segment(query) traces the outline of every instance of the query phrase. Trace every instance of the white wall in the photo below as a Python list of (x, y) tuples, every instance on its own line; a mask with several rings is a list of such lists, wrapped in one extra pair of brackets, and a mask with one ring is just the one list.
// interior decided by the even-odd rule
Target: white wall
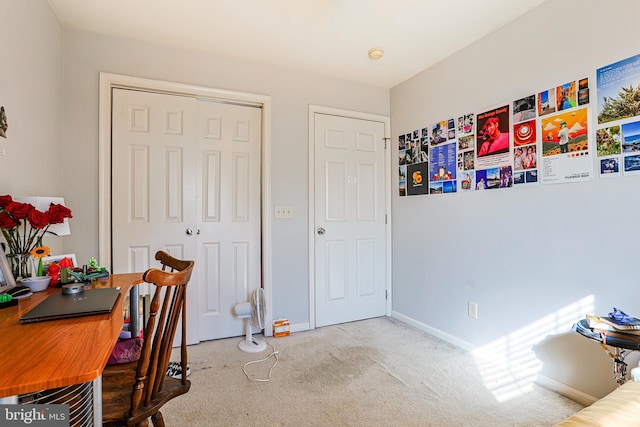
[[(57, 196), (62, 195), (61, 177), (63, 167), (73, 167), (73, 163), (61, 158), (61, 140), (62, 118), (64, 113), (62, 83), (62, 31), (56, 18), (45, 1), (24, 1), (0, 0), (3, 20), (0, 30), (0, 37), (3, 41), (2, 64), (0, 68), (0, 105), (5, 107), (8, 120), (7, 139), (0, 138), (0, 149), (4, 150), (5, 155), (0, 157), (0, 195), (9, 194), (13, 196), (33, 196), (38, 195)], [(57, 252), (66, 238), (48, 237), (43, 240)]]
[[(569, 331), (571, 324), (583, 317), (592, 300), (597, 313), (606, 314), (615, 306), (640, 316), (640, 287), (638, 283), (638, 229), (631, 220), (640, 207), (640, 177), (599, 180), (594, 158), (595, 179), (588, 182), (460, 194), (398, 197), (397, 172), (394, 178), (393, 219), (393, 308), (398, 315), (467, 349), (493, 348), (494, 357), (511, 356), (506, 368), (518, 365), (517, 356), (542, 365), (542, 375), (598, 398), (615, 387), (609, 359), (598, 345)], [(592, 127), (596, 110), (595, 69), (640, 53), (640, 34), (637, 30), (640, 2), (625, 0), (594, 2), (564, 0), (546, 2), (517, 20), (391, 90), (392, 134), (397, 147), (397, 136), (434, 122), (511, 101), (583, 77), (590, 77)], [(477, 321), (467, 316), (467, 301), (478, 301), (479, 313)]]
[(140, 42), (104, 37), (89, 33), (64, 30), (64, 109), (63, 152), (66, 157), (82, 159), (64, 172), (64, 191), (69, 203), (74, 207), (74, 231), (70, 246), (80, 259), (98, 255), (98, 95), (99, 71), (229, 90), (270, 95), (272, 100), (272, 166), (272, 204), (292, 205), (294, 212), (292, 220), (274, 220), (272, 230), (273, 248), (273, 318), (286, 317), (294, 324), (309, 322), (308, 243), (308, 104), (314, 104), (389, 116), (389, 91), (327, 78), (235, 61), (194, 52), (175, 50)]

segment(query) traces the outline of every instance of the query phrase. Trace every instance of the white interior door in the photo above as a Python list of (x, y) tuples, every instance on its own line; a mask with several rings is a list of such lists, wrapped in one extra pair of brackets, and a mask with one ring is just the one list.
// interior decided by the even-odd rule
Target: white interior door
[[(197, 229), (196, 210), (196, 178), (193, 168), (197, 153), (192, 149), (196, 136), (196, 103), (194, 98), (120, 89), (113, 89), (112, 151), (112, 264), (114, 273), (141, 272), (158, 264), (154, 257), (156, 252), (162, 249), (181, 259), (197, 259), (196, 233), (188, 231)], [(187, 291), (188, 315), (187, 339), (189, 344), (199, 342), (198, 324), (196, 312), (192, 309), (193, 301), (197, 301), (198, 289), (197, 276), (193, 275)]]
[(316, 327), (386, 315), (386, 282), (385, 169), (384, 123), (380, 122), (314, 113), (314, 159), (315, 253)]
[(191, 97), (121, 89), (113, 89), (112, 150), (112, 263), (114, 272), (143, 271), (158, 264), (153, 257), (156, 251), (162, 249), (179, 258), (196, 260), (196, 266), (187, 291), (187, 340), (190, 345), (203, 340), (243, 335), (243, 322), (232, 313), (232, 305), (246, 300), (248, 291), (260, 285), (260, 109), (209, 102)]
[(198, 223), (201, 231), (198, 250), (202, 268), (198, 270), (200, 289), (200, 311), (201, 339), (206, 340), (242, 335), (244, 331), (244, 321), (232, 314), (232, 309), (236, 304), (247, 301), (251, 291), (261, 286), (261, 209), (260, 205), (261, 159), (261, 112), (259, 108), (203, 101), (198, 101), (198, 138), (200, 149), (197, 181), (202, 184), (198, 192), (198, 198), (201, 202), (198, 211)]

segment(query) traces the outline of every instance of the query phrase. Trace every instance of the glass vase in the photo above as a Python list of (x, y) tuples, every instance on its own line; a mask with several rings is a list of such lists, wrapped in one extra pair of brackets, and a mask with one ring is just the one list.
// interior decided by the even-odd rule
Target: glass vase
[(31, 277), (32, 263), (31, 256), (28, 252), (24, 254), (7, 254), (7, 256), (10, 260), (13, 274), (16, 281), (22, 278)]

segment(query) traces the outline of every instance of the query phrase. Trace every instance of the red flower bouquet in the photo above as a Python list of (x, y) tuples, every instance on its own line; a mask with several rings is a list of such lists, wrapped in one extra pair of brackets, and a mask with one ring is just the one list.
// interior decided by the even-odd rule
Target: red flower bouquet
[(37, 210), (33, 205), (14, 201), (10, 195), (0, 196), (0, 229), (6, 241), (8, 248), (10, 254), (27, 254), (37, 245), (48, 229), (51, 224), (58, 224), (63, 222), (65, 218), (72, 218), (71, 210), (64, 206), (59, 204), (51, 204), (48, 210), (44, 212)]

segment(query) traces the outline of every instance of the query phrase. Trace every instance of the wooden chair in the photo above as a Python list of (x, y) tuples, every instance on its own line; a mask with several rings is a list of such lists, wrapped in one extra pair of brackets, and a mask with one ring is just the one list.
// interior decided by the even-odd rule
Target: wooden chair
[[(150, 417), (155, 427), (164, 427), (164, 421), (160, 410), (165, 403), (178, 396), (187, 393), (190, 387), (190, 382), (187, 378), (186, 319), (186, 289), (192, 273), (194, 261), (185, 261), (177, 259), (160, 250), (155, 257), (162, 263), (162, 269), (150, 268), (143, 274), (144, 282), (155, 284), (156, 288), (150, 306), (150, 312), (144, 331), (144, 341), (139, 360), (128, 364), (108, 366), (103, 373), (102, 382), (102, 418), (104, 426), (147, 426)], [(177, 379), (166, 375), (175, 335), (181, 316), (181, 340), (180, 349), (182, 372), (181, 378)]]

